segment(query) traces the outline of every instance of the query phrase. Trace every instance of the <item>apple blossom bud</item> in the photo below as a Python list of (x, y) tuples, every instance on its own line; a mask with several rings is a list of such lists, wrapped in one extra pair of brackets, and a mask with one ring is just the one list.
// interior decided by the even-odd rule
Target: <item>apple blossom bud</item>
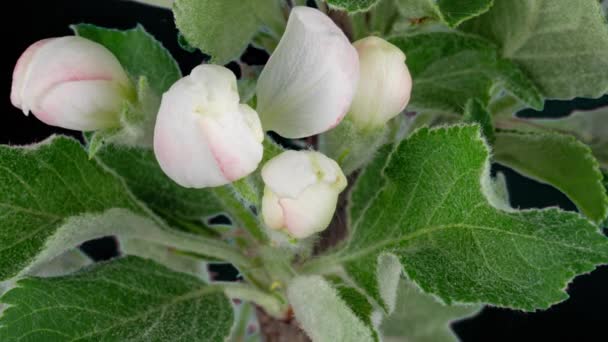
[(356, 51), (342, 31), (324, 14), (318, 10), (306, 7), (295, 7), (290, 14), (285, 33), (260, 76), (257, 85), (258, 110), (265, 130), (272, 130), (286, 138), (299, 138), (314, 135), (328, 130), (336, 126), (347, 112), (353, 98), (359, 77), (359, 63)]
[(283, 230), (295, 238), (305, 238), (328, 227), (336, 209), (339, 194), (346, 188), (347, 181), (341, 169), (335, 161), (318, 152), (310, 151), (286, 151), (266, 163), (261, 171), (265, 186), (262, 204), (262, 212), (264, 221), (269, 228), (277, 230)]
[(404, 110), (409, 101), (412, 87), (412, 80), (408, 69), (405, 63), (406, 56), (399, 48), (380, 38), (371, 36), (357, 41), (353, 44), (359, 54), (360, 70), (360, 79), (355, 97), (350, 108), (348, 118), (354, 122), (358, 127), (371, 128), (380, 127)]
[(176, 82), (163, 96), (156, 123), (154, 137), (154, 149), (156, 157), (163, 171), (176, 182), (184, 187), (195, 188), (213, 187), (227, 184), (249, 174), (255, 170), (262, 158), (263, 152), (262, 143), (264, 136), (257, 113), (247, 105), (240, 104), (236, 78), (230, 70), (224, 67), (215, 65), (199, 65), (187, 76)]
[(31, 45), (21, 56), (14, 69), (11, 93), (11, 101), (14, 106), (20, 108), (27, 116), (30, 111), (39, 119), (49, 125), (70, 129), (87, 131), (115, 127), (119, 125), (119, 113), (125, 101), (134, 98), (134, 90), (126, 73), (115, 56), (102, 45), (78, 36), (68, 36), (41, 40)]

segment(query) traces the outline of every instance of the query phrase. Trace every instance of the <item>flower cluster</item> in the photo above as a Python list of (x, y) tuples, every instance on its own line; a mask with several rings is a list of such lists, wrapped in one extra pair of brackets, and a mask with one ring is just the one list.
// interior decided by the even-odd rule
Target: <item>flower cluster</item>
[[(296, 7), (291, 12), (284, 35), (261, 74), (256, 87), (257, 103), (256, 110), (240, 102), (236, 78), (230, 70), (218, 65), (201, 65), (173, 85), (162, 97), (154, 132), (154, 152), (163, 171), (181, 186), (193, 188), (215, 187), (231, 183), (254, 172), (262, 160), (264, 131), (273, 131), (286, 138), (301, 138), (323, 133), (337, 126), (346, 115), (361, 129), (380, 127), (401, 112), (408, 103), (412, 81), (405, 63), (405, 56), (398, 48), (379, 38), (369, 37), (351, 44), (342, 31), (323, 12), (307, 7)], [(12, 103), (27, 115), (30, 111), (47, 124), (66, 128), (87, 131), (120, 127), (119, 113), (125, 101), (134, 101), (134, 86), (114, 55), (103, 46), (83, 38), (70, 36), (39, 41), (25, 51), (15, 66), (11, 96)], [(329, 225), (337, 204), (338, 196), (346, 187), (346, 178), (338, 164), (319, 152), (307, 151), (285, 151), (264, 165), (261, 172), (266, 187), (262, 202), (262, 216), (268, 228), (284, 231), (294, 238), (305, 238), (324, 229)]]

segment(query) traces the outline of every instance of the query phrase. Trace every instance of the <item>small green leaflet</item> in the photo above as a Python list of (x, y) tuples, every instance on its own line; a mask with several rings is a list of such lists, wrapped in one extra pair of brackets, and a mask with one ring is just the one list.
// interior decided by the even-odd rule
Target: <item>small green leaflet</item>
[(493, 85), (498, 84), (507, 90), (529, 106), (535, 108), (542, 108), (543, 100), (535, 85), (512, 63), (497, 57), (498, 50), (490, 43), (471, 35), (466, 35), (453, 32), (432, 32), (392, 38), (389, 41), (401, 49), (407, 56), (406, 62), (413, 78), (414, 85), (409, 107), (417, 111), (437, 111), (451, 113), (462, 113), (466, 104), (469, 99), (478, 99), (482, 104), (487, 104), (490, 98), (490, 92)]
[(400, 11), (405, 18), (410, 19), (420, 19), (430, 17), (441, 21), (451, 27), (455, 27), (459, 25), (463, 22), (485, 13), (492, 7), (494, 0), (469, 0), (465, 1), (451, 0), (395, 0)]
[(533, 134), (510, 132), (502, 132), (497, 134), (494, 149), (494, 160), (517, 171), (526, 176), (541, 182), (550, 184), (562, 191), (574, 202), (582, 213), (594, 222), (601, 222), (608, 214), (608, 196), (603, 185), (603, 176), (590, 148), (571, 136), (554, 133), (543, 133)]
[(121, 341), (132, 340), (161, 341), (223, 341), (229, 335), (233, 319), (233, 308), (219, 287), (206, 285), (192, 276), (174, 272), (153, 262), (135, 257), (128, 257), (96, 265), (74, 275), (55, 278), (27, 278), (19, 281), (17, 287), (2, 296), (0, 300), (9, 305), (0, 320), (0, 338), (3, 342), (30, 341)]
[(369, 10), (381, 0), (327, 0), (327, 2), (331, 7), (348, 11), (349, 12), (360, 12)]
[(549, 98), (570, 99), (574, 97), (599, 97), (608, 91), (608, 28), (599, 1), (587, 0), (495, 0), (494, 6), (485, 14), (465, 24), (467, 30), (489, 38), (500, 46), (502, 56), (520, 65), (538, 86), (545, 97)]
[(352, 229), (346, 247), (308, 265), (308, 270), (334, 263), (342, 264), (357, 285), (382, 303), (375, 269), (382, 254), (392, 253), (399, 258), (407, 275), (425, 291), (436, 295), (448, 304), (453, 302), (474, 303), (483, 302), (498, 306), (516, 308), (528, 311), (547, 307), (566, 298), (565, 285), (577, 275), (588, 272), (608, 260), (608, 241), (593, 224), (579, 215), (554, 209), (516, 211), (503, 205), (498, 209), (491, 205), (487, 197), (496, 198), (497, 194), (490, 194), (497, 188), (489, 178), (489, 152), (477, 126), (454, 126), (440, 129), (421, 129), (392, 149), (385, 149), (360, 177), (355, 185), (351, 199), (349, 224)]
[(72, 30), (78, 35), (103, 45), (115, 55), (134, 81), (138, 82), (139, 78), (143, 76), (148, 79), (150, 86), (156, 93), (159, 96), (169, 89), (172, 84), (182, 77), (182, 75), (178, 65), (167, 49), (140, 25), (130, 30), (120, 30), (104, 28), (89, 24), (71, 25)]
[(173, 7), (176, 25), (190, 45), (198, 47), (202, 52), (210, 55), (214, 64), (224, 64), (236, 59), (241, 55), (256, 33), (263, 29), (269, 30), (277, 40), (283, 32), (285, 26), (280, 0), (176, 0)]
[(449, 327), (451, 322), (469, 317), (478, 313), (482, 307), (476, 305), (466, 306), (462, 305), (446, 306), (439, 302), (432, 296), (424, 293), (414, 284), (410, 280), (402, 279), (399, 284), (396, 307), (394, 312), (383, 320), (380, 328), (385, 342), (435, 342), (440, 341), (444, 342), (457, 341), (459, 340)]
[[(295, 278), (288, 287), (288, 297), (296, 317), (302, 328), (313, 341), (323, 342), (338, 341), (356, 341), (360, 342), (375, 341), (371, 330), (360, 319), (340, 296), (339, 292), (320, 276), (301, 276)], [(348, 304), (355, 304), (353, 300)]]

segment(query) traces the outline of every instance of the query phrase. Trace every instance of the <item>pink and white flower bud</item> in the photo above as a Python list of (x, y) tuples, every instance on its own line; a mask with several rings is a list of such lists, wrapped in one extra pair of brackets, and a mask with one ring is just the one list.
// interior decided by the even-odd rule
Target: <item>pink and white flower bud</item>
[(78, 36), (67, 36), (65, 37), (45, 39), (32, 44), (21, 56), (14, 69), (11, 93), (11, 101), (14, 106), (20, 108), (27, 116), (30, 111), (39, 119), (49, 125), (78, 130), (87, 131), (115, 127), (119, 125), (119, 114), (125, 100), (132, 98), (134, 90), (126, 73), (115, 56), (102, 45)]
[(343, 119), (349, 108), (354, 95), (359, 77), (359, 65), (357, 53), (343, 32), (324, 14), (318, 10), (306, 7), (295, 7), (290, 14), (285, 33), (260, 76), (257, 85), (258, 110), (265, 130), (272, 130), (287, 138), (301, 138), (321, 133), (334, 127)]
[(406, 56), (401, 50), (392, 44), (380, 38), (371, 36), (360, 40), (353, 44), (359, 54), (360, 70), (360, 81), (353, 101), (348, 116), (357, 126), (364, 128), (375, 128), (380, 127), (404, 110), (409, 101), (412, 88), (412, 79), (405, 62)]
[(169, 177), (182, 186), (190, 188), (199, 188), (221, 186), (248, 175), (256, 169), (263, 156), (262, 143), (264, 136), (257, 113), (247, 105), (240, 104), (236, 78), (230, 70), (224, 67), (215, 65), (201, 65), (192, 70), (190, 75), (183, 78), (174, 84), (163, 96), (156, 123), (154, 137), (154, 149), (156, 157), (162, 169)]
[(315, 233), (322, 231), (328, 227), (336, 209), (339, 194), (346, 188), (347, 180), (337, 163), (333, 160), (318, 152), (312, 151), (286, 151), (274, 158), (264, 165), (262, 172), (265, 187), (262, 204), (262, 215), (267, 226), (272, 229), (285, 231), (290, 235), (296, 238), (305, 238)]

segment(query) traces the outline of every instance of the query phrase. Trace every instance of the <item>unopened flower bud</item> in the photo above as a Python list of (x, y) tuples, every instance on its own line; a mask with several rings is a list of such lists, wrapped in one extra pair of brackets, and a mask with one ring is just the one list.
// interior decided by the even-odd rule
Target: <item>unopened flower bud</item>
[(360, 67), (360, 79), (356, 93), (349, 112), (349, 117), (358, 127), (373, 128), (380, 127), (404, 110), (409, 101), (412, 87), (412, 79), (405, 62), (406, 56), (399, 48), (380, 38), (371, 36), (353, 43), (359, 55)]
[(291, 12), (284, 35), (260, 76), (257, 85), (258, 110), (265, 130), (272, 130), (286, 138), (299, 138), (314, 135), (328, 130), (336, 126), (347, 113), (354, 95), (359, 77), (359, 66), (357, 53), (343, 32), (335, 25), (331, 19), (318, 10), (306, 7), (295, 7)]
[(290, 235), (296, 238), (305, 238), (315, 233), (322, 231), (328, 227), (336, 209), (339, 194), (346, 188), (347, 181), (341, 169), (335, 161), (318, 152), (310, 151), (286, 151), (269, 161), (262, 169), (262, 175), (265, 185), (262, 207), (263, 218), (267, 226), (272, 229), (285, 231)]
[(154, 151), (161, 167), (166, 174), (181, 186), (192, 188), (200, 188), (224, 185), (243, 177), (254, 171), (262, 159), (263, 149), (262, 143), (264, 135), (256, 111), (244, 104), (240, 104), (236, 78), (230, 70), (224, 67), (215, 65), (202, 65), (195, 68), (190, 75), (183, 78), (174, 84), (163, 96), (156, 123), (154, 138)]
[(68, 36), (64, 37), (45, 39), (32, 44), (21, 56), (14, 69), (11, 93), (11, 103), (22, 110), (27, 115), (31, 110), (38, 119), (50, 125), (70, 129), (87, 131), (115, 127), (119, 125), (119, 114), (125, 100), (134, 97), (134, 91), (128, 76), (115, 56), (102, 45), (78, 36)]

